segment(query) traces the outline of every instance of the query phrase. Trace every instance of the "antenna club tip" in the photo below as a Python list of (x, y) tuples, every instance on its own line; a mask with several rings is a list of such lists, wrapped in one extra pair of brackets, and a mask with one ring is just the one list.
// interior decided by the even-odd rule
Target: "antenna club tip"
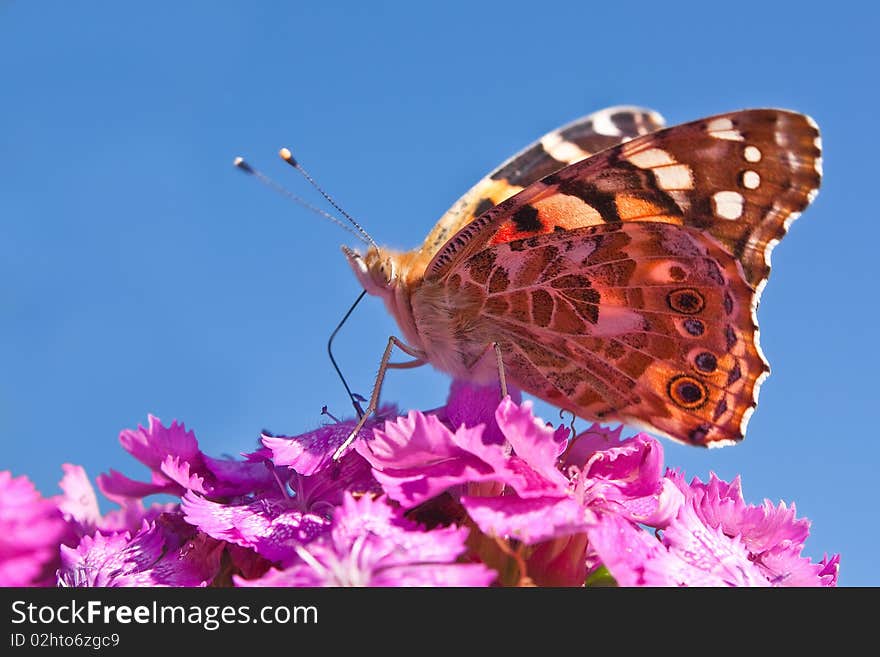
[(253, 173), (253, 170), (247, 162), (241, 156), (237, 156), (233, 161), (233, 165), (237, 168), (247, 173)]
[(298, 164), (291, 151), (288, 148), (284, 147), (279, 150), (279, 156), (284, 160), (295, 167)]

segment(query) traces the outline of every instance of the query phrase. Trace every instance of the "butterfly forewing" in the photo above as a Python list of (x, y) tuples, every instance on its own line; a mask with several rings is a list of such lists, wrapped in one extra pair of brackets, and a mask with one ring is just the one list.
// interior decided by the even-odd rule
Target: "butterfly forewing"
[(804, 115), (781, 110), (744, 110), (676, 126), (628, 141), (550, 175), (488, 211), (460, 231), (439, 251), (426, 270), (426, 278), (441, 277), (463, 249), (471, 253), (486, 245), (579, 226), (635, 221), (662, 222), (697, 227), (721, 242), (728, 252), (741, 263), (748, 283), (756, 289), (769, 275), (769, 252), (785, 233), (790, 223), (812, 200), (819, 186), (821, 170), (819, 135), (814, 122)]
[(420, 251), (431, 256), (453, 235), (482, 213), (514, 195), (542, 178), (603, 150), (639, 136), (651, 133), (663, 127), (665, 122), (660, 114), (650, 109), (632, 106), (618, 106), (605, 109), (583, 117), (547, 134), (503, 163), (469, 190), (443, 215), (425, 241)]

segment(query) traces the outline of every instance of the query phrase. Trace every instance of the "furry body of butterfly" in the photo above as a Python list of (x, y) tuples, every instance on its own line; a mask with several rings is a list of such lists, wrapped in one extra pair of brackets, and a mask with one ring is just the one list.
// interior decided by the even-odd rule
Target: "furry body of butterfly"
[[(460, 379), (485, 383), (498, 378), (495, 344), (508, 379), (523, 390), (586, 419), (624, 421), (694, 446), (718, 446), (741, 441), (769, 367), (760, 349), (756, 311), (770, 268), (770, 253), (796, 217), (816, 197), (821, 175), (821, 145), (815, 121), (800, 113), (770, 109), (731, 112), (664, 129), (661, 115), (641, 107), (614, 107), (585, 117), (544, 136), (474, 186), (441, 218), (421, 247), (407, 253), (372, 247), (364, 255), (343, 248), (364, 290), (382, 298), (403, 332), (405, 352)], [(392, 345), (390, 340), (371, 405), (373, 411)]]

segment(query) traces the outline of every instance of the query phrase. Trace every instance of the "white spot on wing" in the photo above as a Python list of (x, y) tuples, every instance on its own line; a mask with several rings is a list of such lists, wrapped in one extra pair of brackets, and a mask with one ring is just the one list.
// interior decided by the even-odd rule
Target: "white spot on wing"
[(733, 191), (719, 191), (714, 194), (712, 198), (714, 207), (714, 211), (717, 216), (724, 219), (733, 220), (738, 219), (742, 214), (743, 210), (744, 198), (740, 193)]
[(694, 182), (691, 169), (688, 165), (682, 164), (653, 169), (654, 174), (660, 187), (665, 190), (689, 190), (694, 188)]
[(754, 146), (750, 145), (745, 148), (744, 152), (744, 156), (746, 161), (754, 163), (758, 162), (762, 159), (762, 154), (760, 150)]
[(655, 176), (660, 187), (665, 190), (689, 190), (694, 188), (694, 183), (692, 171), (689, 165), (678, 163), (668, 151), (658, 148), (650, 148), (641, 151), (637, 151), (627, 156), (628, 161), (639, 167), (651, 169)]
[(634, 153), (627, 158), (631, 163), (643, 168), (651, 168), (674, 164), (676, 163), (675, 159), (665, 150), (658, 148), (650, 148), (645, 150)]
[(710, 133), (712, 137), (732, 141), (743, 141), (743, 135), (739, 131), (735, 130), (729, 131), (722, 131), (714, 132)]
[(755, 189), (759, 187), (760, 183), (760, 177), (758, 173), (752, 170), (748, 170), (743, 173), (743, 185), (748, 189)]
[(540, 142), (545, 151), (551, 155), (556, 160), (570, 164), (577, 162), (586, 158), (590, 155), (574, 143), (565, 139), (558, 133), (554, 132), (549, 134), (542, 138)]
[(707, 126), (707, 130), (711, 132), (732, 130), (734, 128), (732, 120), (729, 118), (724, 117), (712, 120)]
[(743, 137), (742, 133), (735, 129), (732, 120), (728, 118), (720, 118), (710, 121), (707, 126), (707, 130), (712, 137), (720, 139), (735, 141), (743, 141)]
[(615, 125), (611, 118), (611, 114), (607, 111), (603, 111), (595, 114), (593, 117), (593, 129), (599, 134), (609, 136), (619, 136), (622, 134), (617, 125)]

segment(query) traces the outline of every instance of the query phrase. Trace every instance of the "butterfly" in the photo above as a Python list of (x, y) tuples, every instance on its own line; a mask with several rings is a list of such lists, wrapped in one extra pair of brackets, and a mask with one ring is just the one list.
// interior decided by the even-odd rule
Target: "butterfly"
[[(364, 291), (382, 298), (405, 338), (390, 337), (367, 415), (374, 410), (386, 367), (429, 364), (458, 378), (484, 384), (504, 376), (520, 389), (584, 419), (623, 422), (695, 446), (720, 446), (742, 441), (769, 367), (760, 347), (756, 309), (769, 275), (771, 251), (818, 192), (821, 176), (821, 143), (817, 124), (807, 115), (779, 109), (750, 109), (722, 114), (667, 128), (658, 112), (621, 105), (591, 114), (549, 133), (507, 161), (475, 185), (442, 216), (420, 247), (406, 253), (372, 245), (363, 253), (342, 247)], [(395, 345), (416, 359), (403, 365), (388, 362)]]

